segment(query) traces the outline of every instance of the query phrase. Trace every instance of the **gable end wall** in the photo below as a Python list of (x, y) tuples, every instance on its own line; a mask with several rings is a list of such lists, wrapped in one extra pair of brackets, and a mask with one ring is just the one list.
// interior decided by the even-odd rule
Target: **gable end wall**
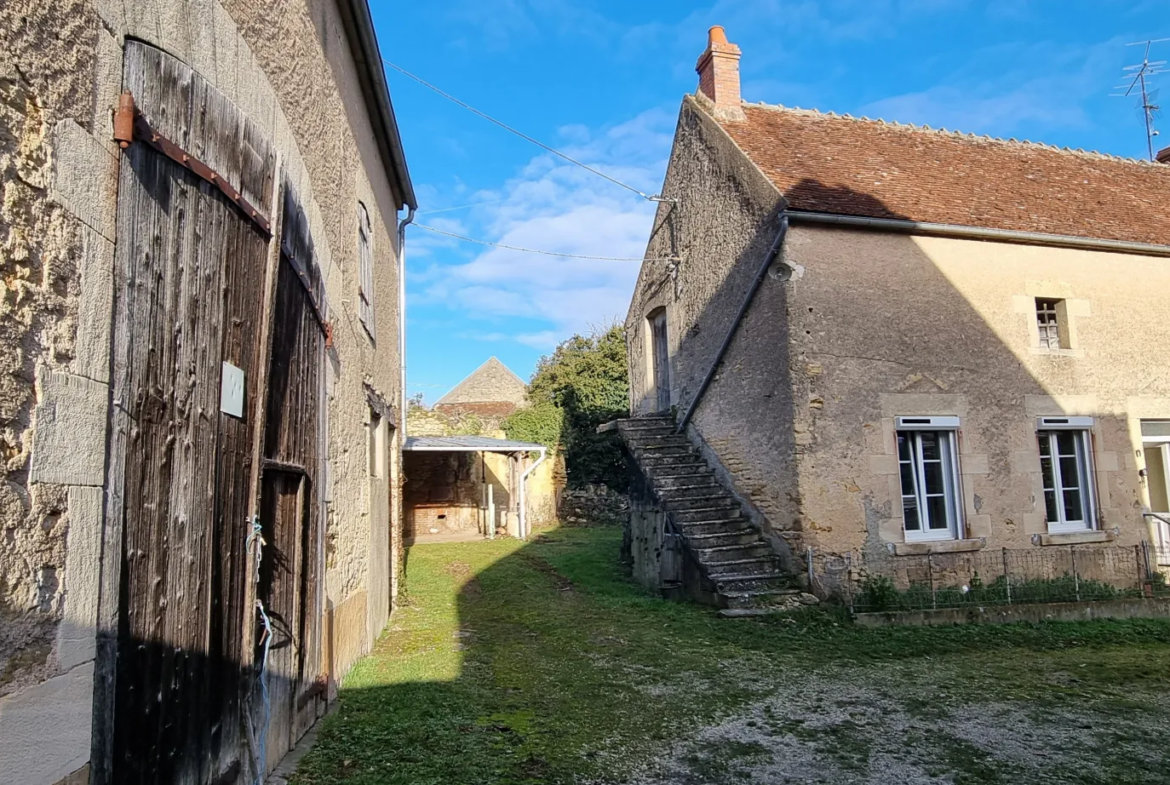
[[(655, 408), (647, 314), (665, 306), (671, 362), (671, 401), (680, 416), (690, 404), (727, 333), (761, 262), (775, 240), (782, 197), (692, 97), (683, 102), (663, 193), (678, 203), (661, 205), (645, 258), (678, 257), (677, 265), (649, 260), (643, 265), (626, 323), (633, 414), (648, 414)], [(758, 291), (717, 374), (695, 412), (690, 435), (764, 528), (783, 538), (794, 518), (795, 482), (792, 463), (795, 448), (791, 385), (788, 379), (787, 285), (769, 276)]]

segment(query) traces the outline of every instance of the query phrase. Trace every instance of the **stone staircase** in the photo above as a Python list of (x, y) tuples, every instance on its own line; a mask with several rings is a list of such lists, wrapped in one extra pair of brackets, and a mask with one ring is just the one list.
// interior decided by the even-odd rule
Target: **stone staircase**
[(740, 504), (720, 482), (714, 471), (684, 435), (676, 433), (674, 420), (669, 415), (622, 420), (618, 424), (618, 431), (656, 498), (682, 536), (684, 546), (698, 563), (702, 574), (713, 586), (720, 606), (729, 609), (758, 609), (792, 604), (801, 594), (791, 576), (781, 571), (777, 556), (759, 529), (753, 526)]

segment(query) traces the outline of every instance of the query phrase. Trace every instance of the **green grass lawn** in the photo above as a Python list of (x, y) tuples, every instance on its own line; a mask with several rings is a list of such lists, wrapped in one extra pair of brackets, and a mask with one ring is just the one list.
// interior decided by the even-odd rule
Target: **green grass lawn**
[(316, 747), (302, 762), (294, 783), (386, 783), (452, 785), (487, 783), (928, 783), (1153, 783), (1170, 781), (1170, 621), (1139, 621), (859, 630), (843, 614), (815, 609), (793, 617), (727, 621), (705, 608), (652, 598), (624, 577), (618, 564), (620, 529), (562, 529), (545, 532), (528, 544), (512, 540), (413, 547), (408, 554), (404, 597), (376, 648), (344, 681), (340, 710), (326, 720)]

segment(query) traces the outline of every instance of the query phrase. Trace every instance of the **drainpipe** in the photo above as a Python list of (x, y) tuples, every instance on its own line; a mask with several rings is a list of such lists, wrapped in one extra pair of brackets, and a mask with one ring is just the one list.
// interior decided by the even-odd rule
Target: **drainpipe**
[(400, 445), (404, 445), (407, 434), (407, 422), (408, 406), (406, 372), (406, 280), (405, 271), (406, 253), (405, 248), (406, 226), (413, 222), (417, 208), (410, 206), (406, 217), (398, 225), (398, 258), (399, 296), (398, 300), (399, 320), (399, 343), (401, 378)]
[(526, 488), (526, 482), (528, 477), (545, 459), (547, 455), (546, 448), (540, 448), (540, 458), (530, 467), (522, 473), (520, 480), (518, 528), (518, 533), (521, 540), (526, 539), (527, 533)]
[(774, 241), (757, 272), (719, 349), (697, 392), (676, 427), (676, 432), (683, 432), (717, 371), (755, 295), (765, 278), (768, 270), (780, 251), (789, 228), (789, 218), (786, 211), (780, 214), (780, 228)]

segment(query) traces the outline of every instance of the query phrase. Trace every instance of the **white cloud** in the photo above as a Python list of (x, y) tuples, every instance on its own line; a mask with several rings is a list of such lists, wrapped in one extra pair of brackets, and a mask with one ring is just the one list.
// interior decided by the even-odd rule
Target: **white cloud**
[[(626, 312), (640, 262), (565, 258), (492, 248), (476, 252), (462, 242), (459, 251), (474, 253), (466, 262), (434, 264), (414, 277), (427, 283), (419, 301), (448, 304), (470, 319), (490, 320), (497, 335), (501, 318), (524, 319), (524, 332), (514, 335), (517, 342), (546, 351), (572, 334), (614, 321)], [(478, 194), (486, 203), (469, 210), (465, 219), (448, 224), (461, 227), (458, 233), (512, 246), (583, 256), (617, 257), (640, 260), (644, 252), (656, 204), (557, 157), (544, 153), (532, 159), (497, 192)], [(661, 183), (673, 133), (674, 115), (657, 108), (598, 134), (578, 125), (561, 129), (566, 154), (646, 193), (654, 193)], [(449, 245), (431, 239), (424, 244), (424, 254)], [(441, 216), (428, 220), (424, 214), (419, 221), (439, 228)], [(426, 232), (415, 231), (410, 242), (417, 243)], [(548, 327), (533, 331), (533, 320)]]

